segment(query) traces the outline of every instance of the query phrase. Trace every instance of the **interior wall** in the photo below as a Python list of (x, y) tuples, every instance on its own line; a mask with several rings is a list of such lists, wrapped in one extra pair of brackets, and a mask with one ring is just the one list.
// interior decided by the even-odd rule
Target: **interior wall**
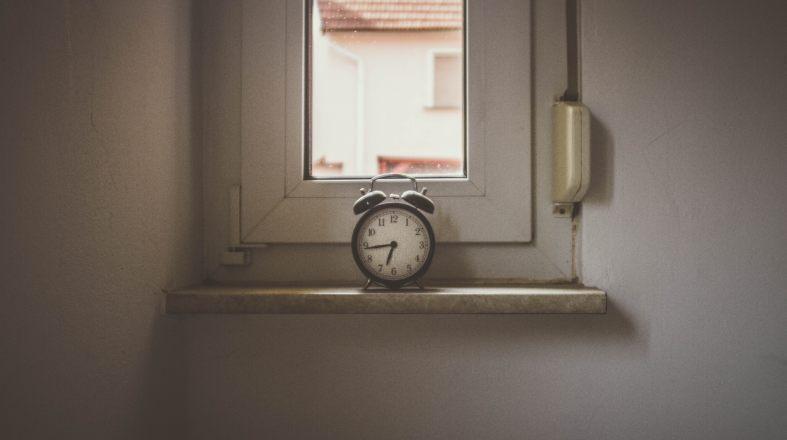
[[(189, 438), (434, 438), (633, 439), (779, 438), (786, 432), (787, 332), (785, 188), (784, 61), (784, 6), (776, 2), (646, 1), (613, 2), (588, 0), (582, 2), (584, 95), (595, 116), (593, 127), (593, 184), (582, 214), (582, 271), (585, 282), (609, 291), (609, 314), (602, 316), (204, 316), (186, 318)], [(237, 35), (229, 31), (206, 43), (206, 162), (219, 161), (206, 169), (208, 183), (236, 176), (239, 164), (218, 154), (219, 145), (239, 145)], [(207, 2), (214, 25), (230, 29), (241, 13), (236, 2)], [(225, 188), (206, 188), (206, 210), (225, 208), (213, 205)], [(206, 231), (226, 228), (207, 216)], [(222, 60), (209, 67), (214, 56)]]
[(106, 438), (180, 438), (183, 431), (185, 382), (178, 323), (160, 314), (162, 290), (201, 281), (201, 245), (200, 160), (193, 123), (191, 16), (189, 0), (114, 1), (63, 1), (0, 1), (0, 92), (2, 113), (0, 120), (0, 256), (0, 438)]
[(584, 0), (582, 36), (584, 99), (593, 112), (593, 172), (590, 194), (583, 206), (582, 260), (585, 282), (608, 289), (613, 306), (629, 317), (642, 342), (640, 352), (620, 352), (626, 355), (607, 364), (607, 372), (591, 370), (589, 379), (609, 381), (595, 396), (587, 438), (782, 438), (787, 430), (787, 271), (787, 123), (787, 86), (785, 82), (787, 31), (787, 6), (781, 1), (620, 1)]
[[(593, 112), (593, 186), (582, 210), (582, 271), (584, 282), (606, 289), (611, 297), (607, 316), (212, 316), (177, 319), (159, 316), (161, 290), (200, 280), (201, 226), (199, 128), (204, 129), (206, 162), (213, 158), (214, 141), (235, 143), (240, 111), (216, 95), (239, 99), (237, 81), (220, 81), (237, 70), (231, 55), (225, 67), (191, 69), (190, 8), (188, 1), (92, 2), (0, 2), (0, 45), (3, 111), (0, 121), (0, 244), (2, 248), (0, 335), (0, 425), (6, 438), (536, 438), (543, 439), (780, 438), (786, 430), (787, 337), (785, 151), (785, 6), (775, 1), (583, 1), (583, 96)], [(192, 91), (193, 72), (205, 72), (204, 93)], [(204, 170), (218, 175), (239, 165), (224, 161)], [(232, 23), (240, 9), (228, 8), (214, 20)], [(206, 54), (221, 56), (222, 40), (206, 43)], [(203, 114), (195, 114), (197, 96), (206, 98)]]

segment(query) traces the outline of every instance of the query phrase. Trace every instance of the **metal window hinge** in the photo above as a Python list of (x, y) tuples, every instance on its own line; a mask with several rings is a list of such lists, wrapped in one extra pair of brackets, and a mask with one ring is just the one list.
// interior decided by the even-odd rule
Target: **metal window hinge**
[(241, 230), (240, 207), (241, 200), (240, 195), (240, 185), (234, 185), (230, 187), (229, 196), (229, 213), (228, 236), (228, 245), (225, 251), (223, 251), (220, 260), (221, 264), (227, 266), (246, 266), (251, 264), (251, 255), (250, 246), (244, 246), (241, 242)]

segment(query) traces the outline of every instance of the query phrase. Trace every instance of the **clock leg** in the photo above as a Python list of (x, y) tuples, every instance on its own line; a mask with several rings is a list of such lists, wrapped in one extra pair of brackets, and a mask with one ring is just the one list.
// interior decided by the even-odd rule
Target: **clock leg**
[(416, 280), (415, 283), (420, 289), (421, 290), (425, 290), (425, 288), (422, 283), (420, 279), (418, 280)]
[(371, 285), (372, 284), (372, 280), (368, 278), (365, 284), (362, 289), (363, 290), (368, 290), (368, 289)]

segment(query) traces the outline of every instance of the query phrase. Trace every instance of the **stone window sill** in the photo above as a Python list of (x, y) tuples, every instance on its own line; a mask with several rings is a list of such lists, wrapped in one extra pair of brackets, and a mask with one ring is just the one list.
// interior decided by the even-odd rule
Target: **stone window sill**
[(253, 287), (205, 285), (165, 293), (165, 307), (166, 314), (177, 315), (206, 314), (601, 314), (606, 313), (606, 293), (598, 289), (577, 285), (512, 285), (494, 286), (436, 287), (423, 290), (413, 289), (396, 291), (376, 290), (365, 291), (357, 287)]

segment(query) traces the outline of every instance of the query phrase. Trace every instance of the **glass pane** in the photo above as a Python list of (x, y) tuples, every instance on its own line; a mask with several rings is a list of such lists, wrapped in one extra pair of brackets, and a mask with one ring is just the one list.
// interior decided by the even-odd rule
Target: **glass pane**
[(365, 177), (385, 172), (397, 172), (423, 176), (463, 176), (465, 172), (464, 112), (464, 4), (463, 0), (312, 0), (309, 34), (309, 125), (307, 129), (307, 168), (314, 178)]

